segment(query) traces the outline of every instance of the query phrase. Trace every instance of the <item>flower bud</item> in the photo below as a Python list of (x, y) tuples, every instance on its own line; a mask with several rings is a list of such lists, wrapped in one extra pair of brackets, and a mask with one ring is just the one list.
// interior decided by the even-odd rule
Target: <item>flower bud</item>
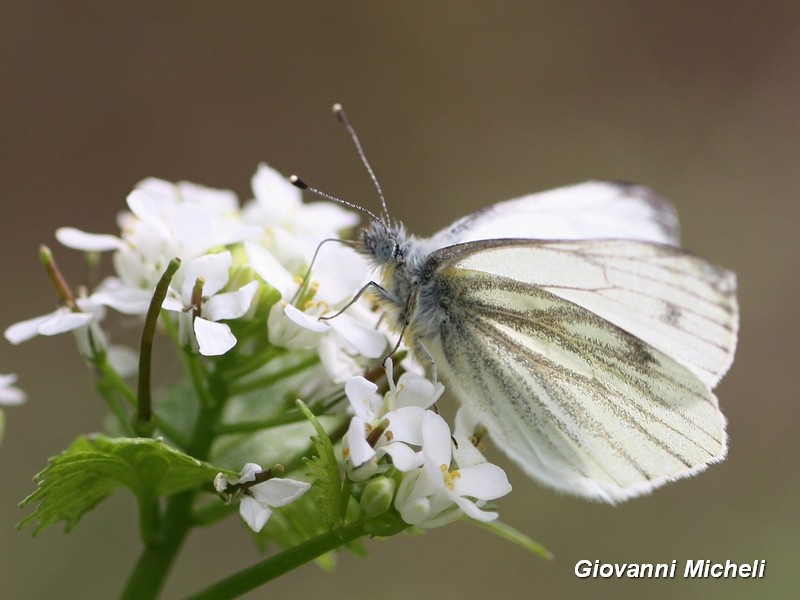
[(391, 505), (395, 489), (395, 482), (391, 479), (384, 476), (380, 476), (368, 482), (365, 487), (361, 497), (360, 504), (365, 513), (371, 517), (377, 516), (387, 511)]

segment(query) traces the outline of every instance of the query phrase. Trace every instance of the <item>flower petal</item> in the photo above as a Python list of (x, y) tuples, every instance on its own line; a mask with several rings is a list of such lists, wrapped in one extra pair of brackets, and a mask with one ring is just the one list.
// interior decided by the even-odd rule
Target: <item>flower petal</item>
[[(234, 191), (214, 188), (186, 181), (182, 181), (175, 184), (164, 182), (172, 189), (171, 193), (179, 195), (184, 202), (201, 208), (215, 217), (221, 217), (238, 209), (238, 200)], [(152, 188), (157, 189), (161, 187), (161, 181), (146, 180), (139, 185), (140, 188)]]
[[(158, 198), (154, 198), (152, 194), (142, 189), (134, 189), (127, 197), (126, 201), (131, 212), (159, 234), (160, 237), (167, 240), (172, 238), (172, 233), (160, 214), (159, 207)], [(162, 209), (166, 207), (161, 204)]]
[(417, 406), (427, 409), (435, 403), (444, 391), (444, 386), (438, 382), (435, 384), (429, 380), (416, 374), (406, 372), (398, 379), (396, 387), (395, 402), (395, 407), (412, 406)]
[(259, 286), (258, 282), (252, 281), (236, 291), (218, 294), (210, 298), (203, 306), (202, 312), (205, 318), (214, 321), (218, 321), (224, 319), (233, 319), (238, 318), (246, 314), (251, 305)]
[(347, 447), (348, 445), (350, 462), (357, 468), (375, 456), (376, 454), (375, 450), (367, 443), (365, 435), (366, 431), (366, 423), (358, 417), (354, 417), (351, 421), (346, 435)]
[(329, 331), (331, 327), (327, 322), (319, 320), (318, 316), (308, 314), (301, 311), (297, 308), (290, 304), (287, 304), (284, 309), (284, 314), (294, 323), (303, 328), (313, 332), (320, 333)]
[(453, 457), (459, 468), (461, 469), (488, 462), (479, 449), (474, 446), (470, 438), (462, 436), (454, 436), (458, 447), (453, 449)]
[(364, 284), (369, 280), (370, 266), (366, 259), (352, 248), (339, 244), (325, 244), (318, 253), (311, 279), (320, 283), (317, 299), (326, 301), (331, 305), (336, 305), (343, 301), (350, 301)]
[(345, 384), (345, 393), (355, 413), (359, 418), (368, 423), (374, 421), (377, 417), (371, 402), (372, 396), (378, 391), (378, 386), (361, 376), (357, 376), (349, 379)]
[(444, 465), (449, 468), (451, 460), (451, 440), (449, 427), (442, 417), (431, 411), (426, 411), (423, 418), (421, 430), (423, 442), (422, 449), (425, 460), (425, 467), (432, 478), (441, 478), (440, 466)]
[(116, 278), (106, 278), (90, 296), (94, 302), (110, 307), (124, 314), (133, 315), (143, 315), (147, 312), (152, 296), (152, 292), (147, 290), (126, 285)]
[(188, 259), (198, 257), (213, 244), (214, 222), (212, 215), (202, 208), (186, 204), (178, 204), (171, 224), (174, 231), (174, 239), (178, 242), (185, 252), (184, 258)]
[[(288, 315), (297, 309), (292, 308), (288, 314), (286, 302), (278, 301), (270, 309), (267, 321), (268, 338), (271, 344), (278, 347), (293, 349), (311, 349), (318, 345), (323, 333), (315, 332), (297, 324)], [(302, 312), (298, 318), (303, 319)]]
[(270, 167), (265, 163), (261, 163), (251, 180), (251, 184), (255, 198), (268, 212), (278, 222), (282, 221), (287, 218), (291, 209), (301, 206), (302, 202), (302, 192), (294, 186), (282, 175), (276, 170)]
[(183, 302), (178, 298), (176, 292), (173, 290), (169, 290), (169, 295), (165, 297), (164, 301), (162, 303), (162, 308), (169, 311), (183, 313), (185, 306)]
[(377, 358), (381, 357), (386, 346), (386, 337), (372, 326), (361, 321), (355, 319), (346, 313), (343, 313), (328, 321), (331, 327), (360, 354), (368, 358)]
[(25, 402), (26, 398), (25, 392), (20, 389), (13, 386), (17, 379), (17, 375), (13, 374), (7, 375), (0, 375), (0, 405), (9, 406), (19, 405)]
[(191, 301), (191, 296), (196, 280), (200, 277), (204, 277), (203, 293), (205, 297), (213, 296), (227, 284), (229, 279), (229, 273), (232, 262), (232, 254), (228, 251), (220, 253), (204, 255), (184, 262), (176, 276), (181, 278), (181, 297), (184, 303), (188, 305)]
[(469, 517), (478, 521), (487, 522), (495, 520), (499, 516), (497, 512), (481, 510), (475, 503), (465, 498), (457, 497), (454, 500), (460, 509)]
[(245, 242), (245, 249), (252, 268), (260, 277), (272, 287), (278, 290), (281, 294), (283, 298), (287, 298), (293, 293), (297, 286), (293, 276), (277, 259), (269, 250), (252, 242)]
[(483, 463), (465, 468), (459, 469), (460, 477), (454, 480), (454, 492), (461, 496), (467, 496), (483, 500), (492, 500), (508, 494), (512, 488), (503, 469), (491, 463)]
[(121, 239), (113, 235), (88, 233), (78, 229), (70, 227), (63, 227), (56, 230), (55, 237), (63, 245), (69, 248), (86, 251), (93, 251), (97, 252), (121, 249), (125, 244)]
[(15, 345), (28, 340), (38, 335), (40, 326), (61, 312), (68, 309), (60, 309), (55, 312), (16, 323), (5, 329), (4, 336), (9, 342)]
[(312, 202), (303, 205), (303, 214), (304, 220), (308, 225), (309, 229), (320, 229), (322, 225), (327, 230), (333, 233), (337, 233), (354, 226), (358, 224), (360, 218), (357, 213), (347, 210), (340, 206), (331, 202)]
[(256, 475), (260, 474), (263, 470), (259, 464), (253, 463), (246, 463), (240, 473), (240, 477), (231, 483), (245, 483), (250, 482), (255, 480)]
[(287, 478), (273, 478), (252, 487), (249, 490), (258, 501), (272, 507), (277, 507), (286, 505), (305, 493), (311, 487), (309, 483)]
[(344, 383), (350, 378), (358, 375), (364, 372), (364, 368), (354, 357), (349, 355), (343, 348), (341, 344), (337, 342), (335, 336), (321, 336), (317, 344), (317, 351), (322, 365), (332, 382), (337, 383)]
[(64, 312), (60, 312), (40, 325), (39, 332), (42, 335), (55, 335), (77, 329), (90, 323), (94, 318), (92, 314), (86, 313)]
[(258, 501), (254, 498), (245, 494), (240, 501), (240, 514), (243, 519), (252, 530), (257, 533), (261, 531), (271, 515), (272, 510)]
[(231, 332), (229, 326), (223, 323), (215, 323), (202, 318), (194, 318), (194, 331), (197, 338), (200, 353), (205, 356), (216, 356), (224, 354), (236, 344), (236, 339)]
[(399, 471), (406, 472), (422, 466), (423, 460), (421, 452), (417, 452), (404, 443), (396, 442), (392, 442), (382, 447), (382, 450), (391, 457), (394, 465)]
[(398, 441), (416, 445), (423, 445), (421, 426), (426, 413), (425, 409), (415, 406), (408, 406), (389, 412), (386, 416), (390, 423), (388, 430), (392, 432), (392, 439)]

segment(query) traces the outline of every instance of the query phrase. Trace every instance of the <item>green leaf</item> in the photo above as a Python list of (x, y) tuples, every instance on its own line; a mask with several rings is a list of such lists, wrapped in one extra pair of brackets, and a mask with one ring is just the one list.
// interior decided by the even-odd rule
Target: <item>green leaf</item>
[(331, 440), (318, 420), (302, 401), (297, 400), (297, 406), (312, 424), (317, 434), (311, 438), (317, 454), (310, 459), (305, 459), (305, 463), (312, 469), (309, 474), (313, 479), (313, 485), (318, 503), (318, 509), (324, 516), (331, 529), (341, 526), (344, 513), (342, 483), (338, 463)]
[(20, 522), (18, 528), (37, 522), (33, 535), (63, 519), (67, 533), (75, 526), (85, 512), (89, 511), (117, 488), (126, 487), (134, 493), (141, 505), (163, 495), (171, 495), (205, 483), (210, 484), (221, 469), (195, 459), (159, 441), (147, 438), (108, 438), (103, 436), (79, 437), (66, 451), (51, 459), (47, 467), (34, 478), (39, 488), (20, 503), (21, 508), (36, 503), (35, 511)]
[(526, 535), (509, 525), (496, 520), (495, 521), (485, 522), (474, 520), (470, 520), (470, 522), (488, 530), (502, 538), (512, 542), (525, 549), (547, 560), (551, 560), (553, 556), (549, 550), (539, 543), (533, 540)]

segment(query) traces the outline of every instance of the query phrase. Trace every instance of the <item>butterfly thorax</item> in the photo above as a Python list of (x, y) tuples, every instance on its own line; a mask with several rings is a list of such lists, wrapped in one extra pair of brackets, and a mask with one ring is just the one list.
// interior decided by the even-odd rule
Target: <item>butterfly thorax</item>
[[(389, 323), (398, 331), (409, 326), (416, 330), (417, 297), (424, 275), (427, 257), (430, 251), (427, 240), (409, 236), (401, 224), (388, 225), (375, 221), (363, 230), (358, 250), (380, 271), (380, 288), (375, 290), (380, 305), (384, 308)], [(431, 323), (426, 323), (425, 330), (432, 329)], [(415, 335), (426, 334), (415, 331)]]

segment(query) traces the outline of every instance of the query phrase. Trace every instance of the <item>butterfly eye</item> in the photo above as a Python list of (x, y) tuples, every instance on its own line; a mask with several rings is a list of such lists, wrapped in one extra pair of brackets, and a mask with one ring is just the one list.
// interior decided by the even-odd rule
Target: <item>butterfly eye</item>
[(374, 251), (376, 258), (381, 262), (388, 262), (394, 258), (396, 253), (397, 245), (395, 241), (389, 238), (382, 238), (376, 243)]

